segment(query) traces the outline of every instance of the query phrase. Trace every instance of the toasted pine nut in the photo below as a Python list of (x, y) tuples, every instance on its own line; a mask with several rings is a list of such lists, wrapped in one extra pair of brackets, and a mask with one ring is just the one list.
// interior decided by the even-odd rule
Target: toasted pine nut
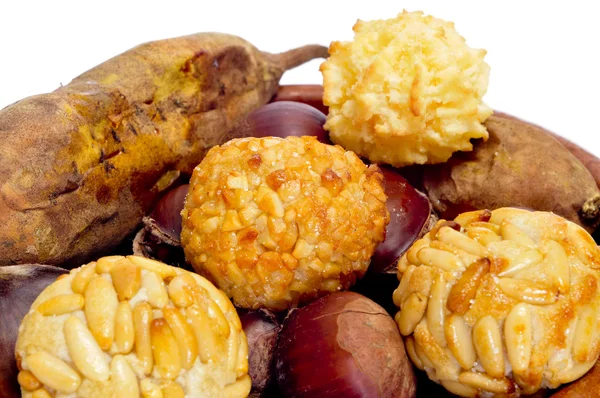
[(406, 253), (406, 257), (409, 263), (413, 265), (418, 266), (422, 264), (421, 260), (418, 257), (418, 253), (421, 249), (422, 248), (430, 246), (428, 241), (424, 239), (420, 239), (413, 244)]
[(152, 342), (150, 332), (150, 326), (153, 319), (152, 308), (147, 302), (139, 302), (133, 310), (133, 320), (135, 335), (135, 348), (136, 354), (143, 367), (144, 373), (146, 376), (152, 372), (153, 364)]
[(486, 222), (490, 220), (490, 217), (493, 217), (493, 211), (490, 215), (490, 210), (477, 210), (475, 211), (465, 212), (456, 217), (454, 221), (461, 225), (461, 227), (465, 228), (471, 224), (477, 222), (482, 222), (480, 221)]
[(88, 284), (91, 280), (96, 274), (96, 263), (92, 262), (82, 267), (76, 273), (73, 278), (71, 282), (71, 288), (74, 293), (83, 294), (86, 289)]
[(509, 266), (500, 272), (497, 276), (506, 277), (511, 277), (515, 275), (519, 272), (531, 266), (535, 265), (539, 263), (543, 260), (543, 256), (541, 254), (538, 250), (527, 250), (516, 257), (514, 260), (510, 261)]
[(230, 371), (236, 371), (238, 358), (239, 345), (238, 334), (231, 334), (227, 340), (227, 369)]
[(546, 257), (551, 265), (551, 269), (558, 285), (558, 289), (560, 293), (567, 294), (570, 289), (570, 272), (569, 261), (565, 250), (560, 243), (552, 240), (546, 241)]
[(414, 292), (407, 298), (402, 307), (398, 319), (398, 325), (402, 335), (406, 336), (412, 333), (417, 325), (422, 319), (427, 308), (428, 299), (419, 292)]
[(155, 384), (149, 379), (142, 379), (140, 383), (140, 387), (141, 393), (143, 398), (164, 398), (163, 393), (159, 386)]
[(192, 275), (188, 273), (182, 273), (172, 279), (167, 288), (169, 296), (175, 305), (179, 307), (186, 307), (194, 303), (195, 298), (194, 294), (194, 290), (197, 286), (197, 283)]
[(502, 240), (502, 238), (493, 231), (487, 228), (470, 226), (466, 231), (467, 235), (468, 236), (484, 246), (487, 246), (488, 244)]
[(490, 267), (490, 262), (486, 257), (471, 264), (462, 274), (460, 278), (452, 287), (449, 293), (446, 305), (451, 312), (457, 313), (463, 315), (469, 309), (471, 300), (474, 299), (478, 289), (485, 276), (489, 273)]
[(122, 260), (115, 263), (110, 270), (112, 281), (120, 301), (129, 300), (138, 292), (141, 282), (141, 269), (124, 257)]
[[(442, 380), (447, 379), (454, 380), (457, 378), (461, 368), (459, 364), (453, 356), (450, 350), (440, 347), (432, 336), (425, 323), (420, 323), (415, 330), (414, 335), (416, 352), (423, 361), (423, 363), (427, 366), (424, 357), (428, 358), (432, 363), (436, 371), (436, 376)], [(420, 350), (422, 350), (424, 355), (422, 358)]]
[(411, 336), (406, 337), (404, 342), (408, 355), (412, 362), (418, 369), (423, 370), (424, 370), (423, 362), (421, 360), (416, 352), (415, 347), (414, 339), (411, 334)]
[(168, 304), (169, 300), (165, 285), (163, 281), (159, 275), (153, 272), (148, 271), (143, 274), (142, 279), (142, 286), (146, 289), (148, 297), (148, 301), (152, 307), (157, 308), (164, 308)]
[(410, 284), (410, 280), (414, 271), (418, 268), (414, 265), (410, 265), (403, 274), (398, 287), (393, 294), (393, 299), (394, 303), (397, 307), (401, 307), (409, 292), (408, 288)]
[(251, 380), (249, 375), (244, 375), (233, 383), (226, 386), (223, 391), (223, 398), (240, 398), (247, 397), (250, 392), (251, 386)]
[(591, 356), (597, 356), (597, 353), (592, 352), (592, 348), (597, 344), (598, 336), (597, 328), (598, 329), (597, 321), (598, 315), (596, 310), (590, 307), (582, 308), (577, 321), (573, 342), (572, 352), (574, 360), (578, 362), (587, 362), (593, 359)]
[(447, 343), (450, 350), (464, 370), (470, 370), (474, 365), (477, 357), (468, 325), (462, 316), (458, 314), (451, 314), (447, 319), (445, 323), (444, 332)]
[(242, 329), (238, 335), (239, 345), (238, 352), (237, 365), (235, 370), (238, 377), (240, 377), (248, 372), (248, 345), (246, 335)]
[(504, 360), (502, 339), (498, 323), (493, 316), (489, 315), (479, 319), (473, 328), (473, 342), (480, 361), (484, 369), (493, 377), (504, 377)]
[(164, 398), (185, 398), (185, 393), (183, 389), (177, 382), (171, 381), (166, 381), (161, 387), (163, 395)]
[(101, 349), (92, 334), (79, 317), (71, 316), (64, 322), (64, 335), (69, 354), (73, 362), (79, 371), (87, 378), (93, 381), (107, 381), (110, 375), (108, 363), (105, 360)]
[(85, 292), (85, 300), (84, 309), (88, 327), (102, 350), (109, 350), (114, 340), (114, 334), (116, 313), (119, 302), (113, 286), (109, 281), (101, 276), (95, 276), (89, 283)]
[(113, 266), (117, 263), (124, 259), (124, 258), (125, 257), (116, 255), (117, 256), (106, 256), (101, 258), (97, 260), (96, 264), (96, 268), (95, 272), (100, 274), (105, 273), (109, 273)]
[(507, 220), (503, 220), (500, 227), (500, 233), (503, 239), (513, 241), (532, 249), (536, 249), (537, 245), (525, 232)]
[(457, 271), (464, 270), (465, 267), (461, 259), (456, 255), (447, 251), (429, 247), (425, 247), (418, 251), (417, 255), (422, 264), (437, 267), (445, 271)]
[(593, 269), (596, 269), (600, 268), (600, 250), (591, 236), (584, 229), (572, 224), (568, 226), (568, 239), (575, 248), (575, 252), (582, 263)]
[(420, 359), (423, 364), (424, 367), (433, 368), (431, 369), (435, 368), (435, 367), (433, 363), (426, 354), (422, 347), (417, 340), (413, 338), (415, 350), (415, 353), (419, 359)]
[(65, 273), (66, 274), (62, 274), (58, 276), (57, 275), (56, 281), (58, 281), (65, 278), (69, 276), (69, 274)]
[(443, 227), (438, 231), (437, 236), (440, 241), (459, 248), (469, 253), (479, 257), (483, 257), (489, 255), (488, 250), (484, 246), (472, 239), (458, 231), (450, 227)]
[(133, 320), (133, 314), (129, 302), (123, 301), (118, 306), (115, 319), (115, 343), (117, 352), (123, 354), (127, 354), (132, 350), (135, 339), (135, 334)]
[(21, 370), (18, 374), (17, 378), (19, 385), (23, 388), (28, 391), (34, 391), (43, 386), (38, 379), (31, 372), (26, 370)]
[(84, 305), (84, 297), (80, 294), (62, 294), (51, 298), (42, 303), (38, 306), (37, 311), (46, 316), (56, 315), (60, 315), (73, 312), (82, 309)]
[(38, 351), (26, 357), (26, 362), (34, 376), (43, 384), (50, 388), (67, 394), (74, 393), (78, 388), (81, 383), (81, 379), (78, 373), (74, 370), (66, 363), (58, 358), (44, 351)]
[(178, 275), (174, 267), (169, 266), (158, 261), (143, 257), (130, 255), (132, 256), (126, 256), (129, 260), (139, 267), (145, 270), (153, 272), (159, 275), (163, 279), (168, 281)]
[(52, 398), (52, 396), (46, 389), (42, 388), (35, 390), (31, 396), (31, 398)]
[(161, 377), (170, 380), (174, 380), (179, 375), (181, 368), (181, 357), (175, 336), (172, 331), (167, 322), (163, 317), (152, 321), (150, 329), (153, 354), (155, 365)]
[(498, 394), (507, 393), (514, 389), (514, 386), (512, 382), (506, 378), (493, 378), (487, 374), (475, 372), (466, 371), (461, 373), (458, 379), (459, 382), (471, 387)]
[(196, 289), (196, 302), (208, 315), (211, 319), (211, 326), (216, 333), (224, 339), (227, 339), (230, 333), (230, 328), (229, 323), (222, 310), (212, 298), (206, 290), (202, 289)]
[(200, 308), (197, 304), (194, 304), (186, 308), (186, 314), (192, 328), (196, 337), (200, 358), (203, 363), (207, 363), (211, 360), (217, 362), (220, 360), (220, 353), (223, 349), (223, 341), (217, 338), (211, 327), (211, 320), (206, 312)]
[(174, 308), (164, 308), (163, 314), (173, 333), (177, 342), (181, 356), (181, 364), (182, 368), (188, 370), (193, 366), (198, 354), (198, 345), (191, 327), (187, 322), (185, 318), (179, 310)]
[(531, 316), (526, 303), (519, 303), (510, 312), (505, 321), (504, 328), (504, 332), (506, 344), (507, 355), (513, 371), (515, 375), (524, 375), (528, 371), (532, 349), (532, 341), (533, 337), (532, 330)]
[(441, 380), (442, 386), (451, 393), (458, 396), (465, 397), (476, 397), (478, 391), (475, 387), (468, 386), (456, 381), (450, 380)]
[(498, 283), (499, 286), (506, 295), (517, 300), (536, 305), (546, 305), (556, 302), (558, 294), (558, 290), (556, 286), (551, 286), (539, 284), (528, 280), (515, 279), (511, 278), (501, 278)]
[[(445, 310), (446, 312), (445, 304), (448, 292), (446, 280), (442, 272), (438, 272), (435, 277), (428, 301), (426, 317), (429, 330), (440, 347), (446, 347), (446, 341), (444, 333)], [(443, 227), (447, 229), (452, 229), (448, 227)]]
[(115, 355), (110, 363), (111, 381), (113, 383), (117, 398), (139, 397), (140, 391), (136, 375), (123, 355)]
[(560, 372), (557, 378), (557, 382), (562, 384), (563, 383), (567, 383), (577, 379), (581, 377), (589, 371), (596, 362), (596, 358), (592, 360), (587, 362), (581, 363), (576, 363), (569, 369), (565, 371)]

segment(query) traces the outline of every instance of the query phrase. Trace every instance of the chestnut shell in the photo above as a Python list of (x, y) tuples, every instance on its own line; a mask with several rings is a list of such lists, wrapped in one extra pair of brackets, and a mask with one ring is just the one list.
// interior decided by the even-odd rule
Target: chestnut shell
[(8, 398), (21, 396), (17, 378), (18, 370), (15, 358), (15, 347), (20, 323), (39, 294), (59, 276), (69, 271), (58, 267), (46, 265), (28, 264), (0, 267), (0, 397)]
[(324, 297), (300, 309), (293, 310), (285, 321), (278, 343), (275, 362), (279, 386), (284, 397), (309, 397), (313, 398), (337, 396), (350, 397), (414, 397), (416, 390), (416, 380), (410, 363), (405, 353), (404, 346), (395, 322), (378, 304), (359, 294), (352, 292), (337, 292)]

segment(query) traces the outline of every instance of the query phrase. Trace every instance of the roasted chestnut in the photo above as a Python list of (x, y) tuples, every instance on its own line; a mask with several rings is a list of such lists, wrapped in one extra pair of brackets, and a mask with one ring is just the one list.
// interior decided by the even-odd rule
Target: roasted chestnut
[(393, 319), (378, 304), (359, 294), (352, 292), (337, 292), (321, 298), (305, 307), (293, 310), (285, 321), (278, 342), (275, 361), (279, 387), (284, 397), (329, 397), (333, 396), (350, 397), (415, 397), (416, 381), (411, 364), (407, 358), (401, 337)]
[(314, 107), (300, 102), (283, 101), (266, 104), (248, 115), (246, 119), (239, 124), (235, 131), (234, 135), (244, 137), (259, 137), (274, 136), (284, 138), (290, 136), (316, 136), (319, 141), (323, 143), (330, 144), (327, 133), (323, 127), (327, 117), (320, 111)]
[(279, 333), (281, 329), (280, 323), (274, 314), (267, 311), (260, 310), (258, 311), (250, 311), (240, 316), (242, 326), (247, 338), (249, 347), (248, 358), (249, 374), (252, 380), (252, 384), (251, 397), (261, 397), (266, 396), (272, 388), (274, 377), (273, 362)]
[(20, 323), (32, 304), (40, 293), (58, 277), (69, 272), (64, 269), (52, 266), (42, 265), (17, 265), (0, 267), (0, 397), (20, 397), (20, 388), (17, 382), (18, 370), (14, 352)]

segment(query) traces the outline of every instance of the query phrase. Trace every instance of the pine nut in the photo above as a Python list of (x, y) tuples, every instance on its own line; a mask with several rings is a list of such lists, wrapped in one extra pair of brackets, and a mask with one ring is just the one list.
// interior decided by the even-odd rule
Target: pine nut
[(446, 305), (451, 312), (457, 313), (463, 315), (469, 309), (471, 300), (474, 299), (478, 289), (486, 275), (489, 273), (490, 267), (490, 262), (486, 257), (471, 264), (463, 273), (460, 278), (452, 287), (449, 293)]
[(198, 345), (191, 327), (187, 322), (185, 318), (179, 310), (174, 308), (164, 308), (163, 313), (164, 317), (172, 330), (178, 345), (181, 356), (181, 365), (183, 369), (189, 370), (193, 365), (198, 355)]
[(142, 379), (140, 383), (140, 387), (141, 393), (143, 398), (164, 398), (163, 392), (160, 387), (155, 384), (149, 379)]
[(598, 316), (597, 311), (590, 307), (588, 307), (581, 310), (577, 322), (574, 335), (572, 351), (573, 357), (578, 363), (587, 362), (593, 359), (597, 356), (597, 349), (593, 350), (597, 344), (598, 340), (598, 324), (597, 320)]
[(500, 226), (500, 233), (504, 240), (508, 240), (516, 242), (524, 246), (532, 249), (536, 249), (537, 245), (526, 233), (516, 226), (507, 220), (503, 220)]
[(153, 320), (152, 309), (148, 303), (144, 302), (139, 302), (133, 310), (133, 320), (135, 335), (135, 348), (136, 354), (143, 367), (144, 374), (148, 375), (152, 372), (153, 366), (153, 359), (152, 344), (150, 330), (150, 325)]
[(418, 258), (422, 264), (437, 267), (445, 271), (461, 271), (465, 269), (464, 265), (460, 258), (454, 254), (446, 251), (429, 247), (425, 247), (418, 251)]
[(106, 279), (100, 276), (95, 276), (89, 283), (85, 292), (85, 299), (84, 310), (88, 326), (92, 334), (98, 343), (101, 349), (105, 351), (111, 348), (114, 338), (114, 334), (116, 313), (119, 302), (118, 303), (117, 295), (112, 284)]
[(223, 341), (217, 338), (211, 327), (211, 320), (206, 312), (200, 308), (197, 304), (195, 304), (186, 308), (186, 314), (196, 338), (198, 345), (198, 351), (200, 359), (203, 363), (207, 363), (210, 361), (219, 362), (220, 357), (220, 353), (223, 349)]
[(31, 398), (52, 398), (52, 396), (46, 389), (42, 388), (39, 389), (34, 391), (32, 395), (31, 394)]
[(480, 361), (483, 367), (489, 375), (496, 378), (504, 376), (504, 360), (502, 339), (498, 323), (494, 317), (488, 315), (478, 320), (473, 329), (473, 342)]
[(23, 388), (28, 391), (34, 391), (43, 386), (38, 379), (31, 372), (26, 370), (21, 370), (18, 374), (17, 378), (19, 385)]
[(113, 284), (118, 296), (119, 300), (122, 301), (131, 299), (139, 290), (141, 282), (141, 269), (124, 257), (123, 259), (112, 266), (110, 272)]
[(169, 266), (158, 261), (143, 257), (137, 256), (126, 256), (130, 261), (139, 267), (144, 270), (150, 271), (157, 274), (164, 280), (168, 281), (178, 275), (174, 267)]
[(427, 306), (426, 318), (429, 330), (440, 347), (446, 347), (446, 342), (444, 334), (444, 325), (446, 308), (445, 304), (448, 292), (446, 280), (443, 273), (438, 272), (435, 277), (431, 290)]
[(129, 302), (125, 301), (120, 303), (117, 309), (115, 323), (115, 338), (116, 352), (123, 354), (128, 354), (133, 348), (135, 340), (135, 334), (133, 320), (133, 314)]
[(240, 398), (247, 397), (250, 392), (251, 388), (251, 380), (249, 375), (245, 375), (240, 378), (233, 383), (225, 386), (223, 393), (223, 398)]
[(412, 362), (418, 369), (423, 370), (424, 370), (424, 366), (423, 363), (416, 352), (414, 340), (415, 339), (411, 336), (407, 336), (409, 337), (406, 337), (404, 342), (408, 355)]
[(173, 381), (166, 381), (161, 387), (163, 395), (164, 398), (185, 398), (185, 393), (182, 387), (177, 383)]
[(106, 256), (97, 260), (96, 264), (96, 268), (95, 272), (99, 274), (108, 273), (110, 273), (111, 270), (114, 265), (124, 259), (124, 257), (122, 256)]
[(188, 273), (182, 273), (172, 279), (167, 288), (169, 296), (175, 305), (179, 307), (186, 307), (194, 303), (195, 300), (194, 289), (198, 286), (193, 276)]
[(156, 368), (163, 379), (174, 380), (180, 373), (182, 361), (177, 342), (173, 333), (167, 322), (163, 317), (152, 321), (150, 328), (153, 355)]
[(134, 372), (124, 356), (120, 355), (115, 355), (110, 363), (111, 381), (113, 383), (117, 398), (122, 398), (139, 397), (140, 391), (137, 378)]
[(142, 277), (142, 285), (146, 290), (148, 297), (148, 301), (151, 306), (155, 308), (164, 308), (168, 304), (169, 300), (168, 294), (166, 290), (165, 284), (159, 275), (153, 272), (145, 272)]
[(441, 227), (437, 234), (437, 237), (440, 241), (464, 250), (466, 252), (479, 257), (483, 257), (489, 255), (488, 250), (484, 246), (472, 239), (458, 231), (452, 228), (448, 227)]
[(404, 303), (399, 314), (398, 321), (398, 325), (403, 336), (406, 336), (412, 333), (417, 325), (422, 319), (427, 307), (428, 299), (419, 292), (413, 292)]
[(72, 280), (71, 284), (71, 288), (73, 292), (79, 294), (83, 294), (92, 278), (96, 275), (96, 263), (92, 262), (82, 267), (77, 271)]
[(477, 357), (470, 330), (466, 322), (462, 316), (457, 314), (452, 314), (447, 318), (444, 330), (447, 343), (449, 348), (463, 369), (468, 370), (472, 368), (475, 364)]
[(73, 362), (79, 371), (87, 378), (93, 381), (107, 381), (110, 375), (108, 363), (105, 360), (101, 349), (92, 334), (83, 322), (77, 316), (71, 316), (64, 322), (64, 335), (69, 354)]
[(26, 356), (26, 362), (34, 376), (43, 384), (50, 388), (67, 394), (74, 393), (78, 388), (81, 383), (81, 379), (78, 373), (69, 366), (68, 364), (52, 355), (43, 351), (39, 351)]
[(459, 383), (461, 382), (450, 380), (441, 380), (440, 382), (443, 387), (450, 392), (458, 396), (465, 397), (476, 397), (478, 392), (476, 388)]
[(499, 394), (508, 393), (514, 390), (514, 385), (508, 379), (504, 378), (496, 379), (484, 373), (470, 372), (467, 371), (460, 374), (458, 380), (459, 382), (471, 387), (493, 393)]
[(539, 284), (528, 280), (515, 279), (511, 278), (500, 278), (498, 285), (507, 296), (530, 304), (541, 305), (545, 305), (555, 303), (558, 297), (558, 290), (556, 286), (551, 286)]
[(84, 297), (80, 294), (64, 294), (50, 298), (38, 306), (37, 311), (46, 316), (67, 314), (82, 309), (84, 305)]
[(504, 331), (508, 359), (512, 367), (513, 372), (517, 375), (525, 375), (528, 370), (532, 351), (532, 344), (533, 336), (531, 316), (526, 304), (520, 303), (513, 308), (505, 320)]

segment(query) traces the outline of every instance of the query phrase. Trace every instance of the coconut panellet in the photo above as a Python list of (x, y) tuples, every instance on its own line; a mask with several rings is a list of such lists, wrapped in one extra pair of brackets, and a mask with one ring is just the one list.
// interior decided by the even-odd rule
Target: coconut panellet
[(315, 137), (266, 137), (233, 140), (220, 147), (214, 147), (194, 170), (182, 217), (183, 221), (182, 242), (187, 259), (197, 271), (207, 276), (220, 288), (230, 295), (237, 306), (248, 308), (264, 307), (281, 310), (327, 293), (346, 289), (365, 273), (378, 242), (383, 241), (390, 216), (386, 208), (386, 196), (382, 185), (383, 175), (376, 165), (367, 166), (351, 151), (318, 142)]
[(124, 397), (145, 396), (178, 397), (189, 396), (246, 397), (252, 385), (248, 373), (248, 346), (236, 310), (226, 296), (203, 277), (153, 260), (135, 256), (110, 256), (72, 270), (69, 275), (54, 282), (39, 295), (21, 324), (15, 350), (19, 372), (18, 379), (23, 397), (59, 396), (64, 397)]
[(354, 40), (350, 42), (333, 42), (329, 49), (330, 56), (321, 66), (324, 84), (323, 104), (330, 108), (325, 126), (332, 141), (374, 162), (390, 164), (397, 167), (413, 164), (444, 163), (455, 151), (470, 151), (473, 147), (470, 140), (474, 138), (487, 138), (487, 132), (482, 123), (493, 112), (482, 100), (488, 85), (489, 66), (483, 61), (486, 51), (470, 48), (451, 23), (425, 15), (421, 12), (405, 12), (389, 20), (359, 21), (354, 25)]
[(486, 210), (463, 213), (453, 221), (441, 221), (423, 238), (416, 242), (400, 260), (398, 266), (400, 283), (393, 296), (395, 304), (400, 307), (396, 319), (411, 359), (417, 367), (426, 371), (430, 379), (441, 384), (452, 393), (463, 396), (475, 396), (483, 394), (532, 394), (543, 388), (554, 388), (582, 377), (595, 364), (600, 352), (600, 272), (600, 251), (588, 233), (575, 224), (550, 212), (534, 212), (513, 208), (501, 208), (490, 212)]

